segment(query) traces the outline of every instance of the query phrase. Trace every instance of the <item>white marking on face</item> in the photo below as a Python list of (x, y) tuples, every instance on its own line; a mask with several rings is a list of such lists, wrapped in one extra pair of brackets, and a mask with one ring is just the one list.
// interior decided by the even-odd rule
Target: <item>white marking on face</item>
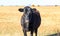
[(30, 8), (28, 8), (28, 12), (27, 12), (29, 16), (30, 11), (31, 12)]
[(24, 11), (25, 13), (25, 8)]

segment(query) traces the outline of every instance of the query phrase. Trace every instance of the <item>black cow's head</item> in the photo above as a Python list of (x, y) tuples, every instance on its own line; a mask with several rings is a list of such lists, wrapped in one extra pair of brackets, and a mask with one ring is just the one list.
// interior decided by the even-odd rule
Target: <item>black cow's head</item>
[(26, 13), (24, 14), (31, 13), (35, 10), (37, 9), (33, 8), (32, 8), (28, 6), (27, 6), (23, 8), (21, 8), (17, 9), (21, 12), (22, 12)]

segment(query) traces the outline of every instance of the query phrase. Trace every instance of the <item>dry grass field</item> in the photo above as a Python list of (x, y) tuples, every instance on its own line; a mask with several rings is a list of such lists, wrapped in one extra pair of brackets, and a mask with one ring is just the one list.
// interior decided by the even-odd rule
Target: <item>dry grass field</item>
[[(22, 28), (20, 24), (20, 19), (23, 13), (18, 11), (19, 8), (23, 8), (23, 6), (0, 6), (0, 36), (23, 36)], [(38, 36), (43, 36), (52, 34), (57, 33), (59, 33), (60, 31), (60, 6), (55, 6), (57, 7), (53, 6), (42, 6), (38, 7), (36, 6), (31, 8), (36, 8), (40, 11), (41, 17), (42, 18), (41, 25), (38, 30)], [(29, 36), (29, 31), (28, 34)]]

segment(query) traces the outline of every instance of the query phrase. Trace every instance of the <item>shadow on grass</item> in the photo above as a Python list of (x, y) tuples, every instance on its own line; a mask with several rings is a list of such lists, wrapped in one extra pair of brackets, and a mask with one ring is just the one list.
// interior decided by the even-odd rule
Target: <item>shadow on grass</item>
[(48, 35), (46, 36), (60, 36), (60, 33), (57, 33)]

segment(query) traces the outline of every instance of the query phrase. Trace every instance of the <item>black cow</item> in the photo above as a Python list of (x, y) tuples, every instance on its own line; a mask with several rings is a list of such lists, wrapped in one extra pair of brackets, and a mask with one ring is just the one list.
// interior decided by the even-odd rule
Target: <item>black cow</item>
[(23, 28), (23, 30), (24, 36), (27, 36), (27, 32), (30, 31), (31, 32), (31, 36), (33, 36), (33, 33), (34, 31), (36, 36), (37, 36), (37, 32), (39, 25), (40, 27), (41, 22), (41, 18), (39, 12), (38, 10), (37, 12), (37, 9), (29, 7), (30, 6), (25, 6), (27, 7), (17, 9), (21, 12), (25, 12), (24, 13), (21, 19), (21, 24)]

